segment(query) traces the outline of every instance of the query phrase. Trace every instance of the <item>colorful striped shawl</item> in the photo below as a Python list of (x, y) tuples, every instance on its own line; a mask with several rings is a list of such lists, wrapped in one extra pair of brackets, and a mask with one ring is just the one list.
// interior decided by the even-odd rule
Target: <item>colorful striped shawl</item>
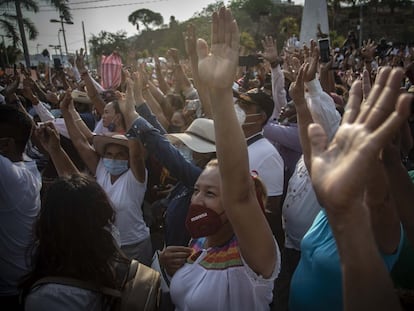
[[(207, 253), (203, 259), (198, 263), (206, 269), (211, 270), (224, 270), (233, 267), (239, 267), (243, 265), (238, 245), (238, 240), (234, 235), (233, 238), (226, 243), (225, 245), (217, 247), (212, 247), (207, 249)], [(204, 249), (203, 246), (205, 242), (205, 238), (200, 238), (202, 239), (192, 240), (189, 246), (193, 248), (193, 252), (191, 256), (187, 259), (187, 263), (193, 264), (202, 253)]]

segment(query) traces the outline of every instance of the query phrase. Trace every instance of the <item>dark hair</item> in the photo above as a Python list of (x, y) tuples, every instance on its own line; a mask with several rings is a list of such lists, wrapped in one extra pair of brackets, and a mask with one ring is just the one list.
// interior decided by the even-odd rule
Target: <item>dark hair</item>
[(184, 101), (181, 95), (173, 93), (167, 93), (169, 94), (165, 95), (165, 99), (170, 105), (174, 111), (185, 108), (184, 107)]
[(22, 283), (24, 294), (28, 293), (34, 282), (45, 276), (58, 276), (69, 277), (92, 282), (98, 286), (115, 287), (115, 276), (113, 265), (116, 261), (122, 261), (127, 259), (120, 254), (110, 231), (110, 226), (114, 221), (115, 213), (106, 194), (96, 181), (86, 175), (76, 174), (71, 176), (61, 177), (51, 184), (44, 196), (40, 212), (34, 227), (35, 243), (31, 250), (32, 258), (32, 271), (27, 275)]
[(32, 128), (32, 121), (29, 116), (25, 113), (21, 111), (15, 106), (5, 104), (7, 105), (0, 105), (0, 137), (9, 137), (13, 138), (18, 149), (16, 150), (22, 154), (30, 137)]

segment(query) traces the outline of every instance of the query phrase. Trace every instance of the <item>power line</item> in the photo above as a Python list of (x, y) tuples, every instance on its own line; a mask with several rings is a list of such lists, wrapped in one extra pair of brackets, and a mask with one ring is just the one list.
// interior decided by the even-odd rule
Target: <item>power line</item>
[[(146, 1), (133, 3), (119, 4), (109, 5), (97, 6), (78, 8), (72, 8), (70, 9), (71, 11), (76, 10), (96, 9), (103, 8), (117, 7), (134, 5), (138, 5), (152, 3), (169, 1), (167, 0), (154, 0), (150, 1)], [(57, 10), (39, 10), (39, 12), (54, 12)]]
[[(110, 1), (112, 0), (88, 0), (90, 1), (72, 2), (74, 3), (70, 2), (69, 1), (68, 5), (75, 5), (84, 4), (100, 2), (105, 2)], [(37, 7), (41, 8), (45, 8), (52, 7), (52, 4), (47, 4), (45, 5), (40, 5)]]

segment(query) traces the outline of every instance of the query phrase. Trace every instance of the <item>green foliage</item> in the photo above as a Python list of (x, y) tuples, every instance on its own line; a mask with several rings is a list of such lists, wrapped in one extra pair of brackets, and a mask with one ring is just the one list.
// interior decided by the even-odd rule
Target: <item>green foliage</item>
[(246, 52), (252, 52), (256, 50), (256, 45), (253, 37), (247, 32), (241, 32), (240, 37), (240, 45), (246, 49)]
[(208, 17), (210, 16), (221, 7), (224, 6), (224, 2), (219, 0), (216, 0), (215, 2), (208, 5), (199, 12), (195, 14), (195, 16), (204, 17)]
[(140, 9), (131, 13), (128, 17), (128, 21), (134, 25), (139, 31), (139, 23), (142, 23), (147, 30), (149, 30), (151, 25), (155, 26), (159, 26), (163, 24), (163, 18), (161, 14), (156, 12), (154, 12), (148, 9)]
[(105, 31), (101, 31), (98, 35), (92, 35), (92, 38), (88, 41), (91, 46), (90, 50), (95, 59), (97, 64), (99, 63), (99, 60), (102, 55), (108, 55), (112, 53), (116, 49), (118, 49), (120, 54), (123, 59), (127, 59), (128, 44), (127, 35), (125, 31), (120, 31), (113, 33)]
[(272, 10), (273, 6), (273, 4), (271, 0), (243, 0), (245, 1), (240, 1), (241, 3), (241, 9), (248, 13), (250, 17), (251, 17), (253, 21), (257, 22), (259, 21), (261, 16), (264, 16), (269, 15)]
[(330, 40), (330, 44), (332, 48), (341, 47), (342, 47), (343, 44), (345, 40), (345, 36), (341, 35), (339, 35), (335, 30), (331, 30), (329, 34)]

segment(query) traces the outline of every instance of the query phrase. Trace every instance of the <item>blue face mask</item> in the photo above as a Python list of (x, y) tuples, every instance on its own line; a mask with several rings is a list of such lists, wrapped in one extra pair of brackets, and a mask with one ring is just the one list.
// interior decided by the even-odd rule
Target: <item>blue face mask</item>
[(111, 122), (108, 126), (107, 128), (109, 132), (114, 132), (116, 127), (115, 123)]
[(112, 175), (116, 176), (120, 175), (126, 171), (128, 170), (128, 160), (117, 160), (105, 158), (103, 158), (103, 164), (107, 171)]

